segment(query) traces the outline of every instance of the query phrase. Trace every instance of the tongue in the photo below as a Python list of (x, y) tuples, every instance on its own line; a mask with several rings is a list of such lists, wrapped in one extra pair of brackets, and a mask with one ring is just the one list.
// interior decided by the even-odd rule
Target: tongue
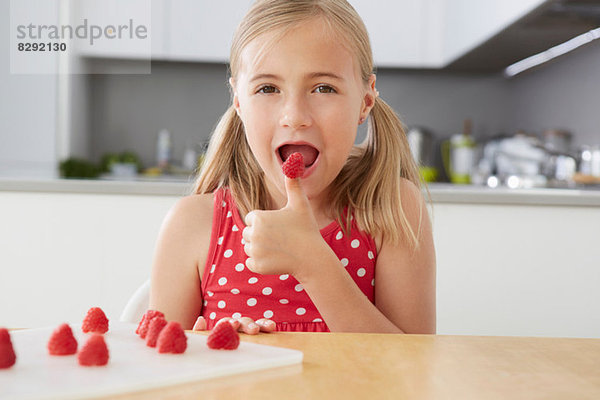
[(314, 163), (318, 155), (318, 151), (313, 147), (309, 145), (285, 145), (280, 148), (280, 152), (281, 156), (284, 161), (293, 153), (297, 152), (301, 153), (304, 159), (304, 165), (308, 166)]

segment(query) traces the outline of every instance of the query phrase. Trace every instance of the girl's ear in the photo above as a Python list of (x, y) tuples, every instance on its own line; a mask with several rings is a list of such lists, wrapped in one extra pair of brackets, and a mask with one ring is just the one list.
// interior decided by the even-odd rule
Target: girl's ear
[(237, 93), (235, 86), (235, 82), (233, 78), (231, 76), (229, 79), (230, 88), (233, 95), (233, 105), (235, 109), (238, 116), (240, 116), (240, 110), (239, 101)]
[(376, 97), (378, 97), (379, 93), (375, 87), (376, 77), (375, 73), (370, 75), (368, 83), (368, 87), (364, 95), (361, 109), (359, 123), (361, 123), (366, 119), (374, 105)]

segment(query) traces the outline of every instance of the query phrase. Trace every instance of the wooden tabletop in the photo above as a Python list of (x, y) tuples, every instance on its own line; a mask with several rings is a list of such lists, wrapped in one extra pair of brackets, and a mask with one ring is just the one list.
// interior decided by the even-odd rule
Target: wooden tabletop
[(254, 336), (240, 335), (244, 341), (302, 350), (305, 359), (301, 365), (272, 369), (125, 395), (115, 398), (124, 399), (247, 399), (454, 399), (600, 399), (600, 339), (579, 339), (455, 336), (325, 333), (273, 333)]

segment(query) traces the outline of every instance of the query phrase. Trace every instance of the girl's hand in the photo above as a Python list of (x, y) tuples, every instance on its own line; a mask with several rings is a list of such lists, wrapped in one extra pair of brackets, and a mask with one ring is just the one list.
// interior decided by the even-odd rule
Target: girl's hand
[(246, 226), (242, 233), (245, 242), (244, 249), (248, 257), (245, 265), (253, 272), (263, 274), (289, 274), (298, 279), (298, 275), (305, 274), (311, 258), (317, 250), (324, 246), (328, 247), (321, 234), (308, 199), (301, 185), (299, 178), (293, 179), (285, 177), (285, 184), (287, 195), (287, 203), (285, 207), (279, 210), (255, 210), (248, 213), (245, 218)]
[[(234, 318), (230, 318), (226, 317), (219, 320), (215, 326), (221, 323), (228, 322), (237, 330), (247, 334), (254, 335), (260, 332), (271, 332), (275, 330), (276, 325), (274, 321), (264, 318), (254, 321), (250, 317)], [(194, 331), (202, 331), (207, 330), (207, 324), (205, 318), (199, 315), (192, 329)]]

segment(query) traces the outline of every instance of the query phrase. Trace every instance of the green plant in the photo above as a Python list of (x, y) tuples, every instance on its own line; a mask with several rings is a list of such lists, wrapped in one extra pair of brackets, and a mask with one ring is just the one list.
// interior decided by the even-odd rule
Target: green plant
[(59, 167), (61, 177), (68, 178), (95, 178), (99, 176), (100, 170), (97, 165), (89, 161), (82, 159), (73, 157), (67, 159), (60, 162)]

